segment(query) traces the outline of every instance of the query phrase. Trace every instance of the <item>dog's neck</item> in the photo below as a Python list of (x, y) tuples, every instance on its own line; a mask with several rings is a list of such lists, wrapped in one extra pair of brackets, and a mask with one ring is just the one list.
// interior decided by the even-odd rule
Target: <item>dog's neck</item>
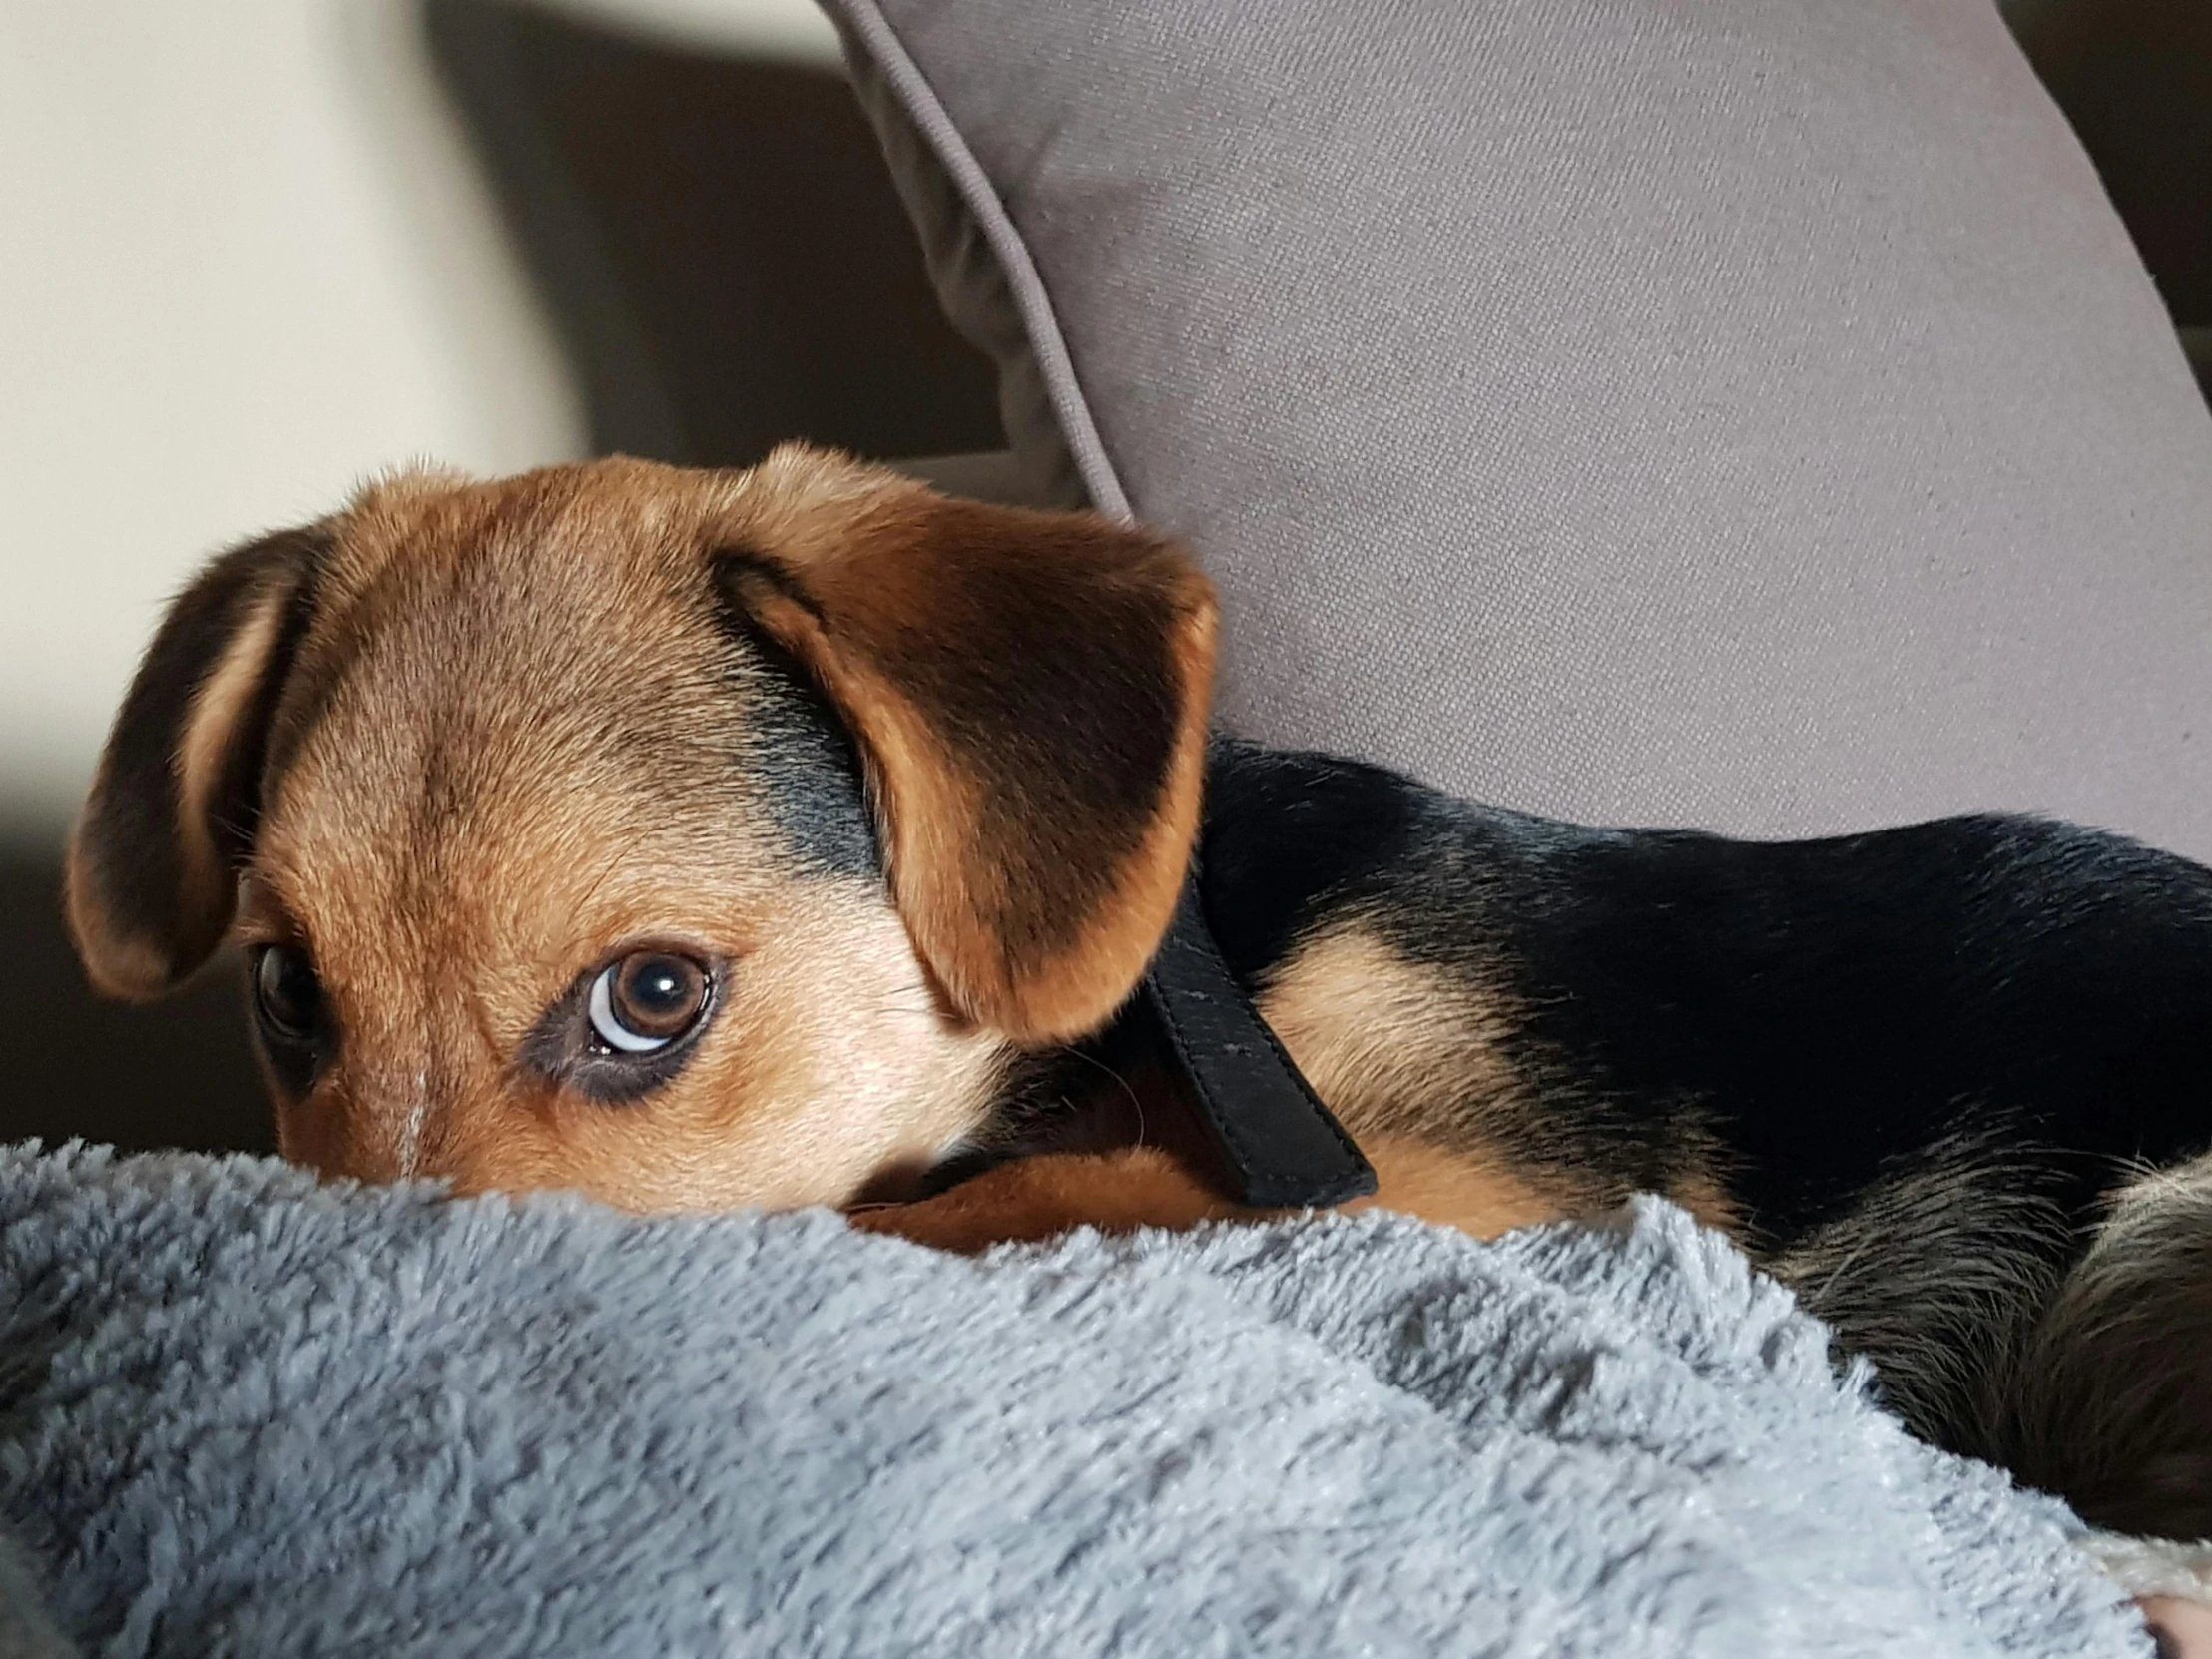
[(1161, 1146), (1217, 1176), (1224, 1189), (1266, 1208), (1336, 1203), (1372, 1189), (1373, 1172), (1298, 1072), (1258, 1012), (1253, 998), (1351, 856), (1372, 843), (1338, 820), (1374, 823), (1374, 802), (1347, 799), (1317, 827), (1312, 758), (1280, 755), (1225, 738), (1209, 754), (1209, 812), (1195, 861), (1199, 875), (1150, 973), (1113, 1022), (1092, 1040), (1017, 1063), (998, 1108), (971, 1148), (931, 1173), (930, 1188), (942, 1188), (1005, 1159), (1047, 1152), (1103, 1152), (1140, 1144)]

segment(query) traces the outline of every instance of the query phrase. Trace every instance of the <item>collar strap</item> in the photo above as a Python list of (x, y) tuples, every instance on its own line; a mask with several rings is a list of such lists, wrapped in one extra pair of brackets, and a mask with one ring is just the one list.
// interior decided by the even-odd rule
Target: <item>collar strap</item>
[(1186, 882), (1170, 930), (1143, 979), (1142, 992), (1176, 1058), (1194, 1105), (1229, 1167), (1239, 1203), (1259, 1209), (1329, 1208), (1377, 1191), (1377, 1176), (1365, 1156), (1308, 1083), (1230, 971), (1206, 922), (1194, 872)]

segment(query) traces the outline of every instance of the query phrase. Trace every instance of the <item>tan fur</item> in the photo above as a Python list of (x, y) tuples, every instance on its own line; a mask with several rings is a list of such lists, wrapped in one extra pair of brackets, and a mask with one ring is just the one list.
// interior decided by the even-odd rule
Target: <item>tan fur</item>
[[(567, 1185), (635, 1210), (841, 1201), (886, 1163), (932, 1156), (988, 1104), (1004, 1045), (941, 1019), (893, 909), (864, 883), (797, 880), (728, 758), (726, 667), (709, 619), (668, 579), (698, 553), (664, 532), (673, 516), (657, 469), (638, 468), (636, 499), (551, 476), (529, 491), (428, 489), (410, 478), (365, 497), (333, 565), (286, 709), (320, 701), (322, 715), (279, 782), (254, 863), (246, 939), (279, 939), (304, 924), (347, 1043), (338, 1070), (311, 1098), (280, 1109), (283, 1151), (324, 1171), (378, 1178), (435, 1172), (466, 1190)], [(516, 1042), (565, 985), (629, 941), (687, 942), (731, 961), (723, 1008), (689, 1068), (650, 1100), (615, 1106), (568, 1098), (512, 1066)], [(637, 547), (631, 561), (584, 557), (586, 541)]]
[[(1165, 1146), (1143, 1145), (1101, 1154), (1048, 1154), (1004, 1165), (923, 1202), (860, 1210), (854, 1225), (943, 1249), (971, 1253), (1002, 1243), (1043, 1240), (1085, 1225), (1113, 1234), (1144, 1228), (1183, 1229), (1211, 1220), (1258, 1220), (1272, 1213), (1243, 1208), (1223, 1198), (1184, 1158)], [(1561, 1218), (1560, 1206), (1483, 1157), (1454, 1154), (1421, 1142), (1385, 1137), (1363, 1146), (1378, 1173), (1378, 1193), (1343, 1207), (1348, 1213), (1382, 1208), (1490, 1239), (1516, 1228)]]
[[(429, 926), (326, 933), (327, 986), (361, 1053), (306, 1100), (279, 1106), (280, 1145), (287, 1158), (327, 1172), (377, 1180), (436, 1173), (464, 1192), (565, 1187), (641, 1212), (843, 1203), (887, 1171), (928, 1164), (964, 1133), (995, 1095), (1006, 1048), (992, 1036), (946, 1022), (933, 1003), (894, 912), (849, 890), (749, 891), (706, 867), (663, 866), (686, 881), (687, 898), (672, 904), (643, 871), (559, 870), (536, 858), (517, 860), (514, 882), (555, 896), (568, 929), (505, 945), (532, 968), (510, 994), (456, 995), (437, 964), (475, 959), (502, 929), (497, 907), (514, 889), (494, 886)], [(679, 938), (729, 950), (743, 968), (729, 977), (716, 1021), (687, 1070), (647, 1100), (612, 1106), (570, 1096), (504, 1062), (545, 1001), (622, 939)], [(310, 866), (283, 850), (271, 857), (270, 879), (312, 906)]]
[[(1097, 1028), (1126, 995), (1155, 948), (1175, 904), (1198, 819), (1215, 630), (1214, 598), (1203, 577), (1161, 542), (1098, 521), (1071, 537), (1066, 515), (1012, 514), (949, 503), (916, 486), (890, 483), (856, 496), (843, 476), (824, 476), (812, 458), (779, 451), (750, 490), (777, 489), (776, 506), (755, 530), (753, 547), (792, 581), (791, 593), (761, 581), (745, 588), (749, 609), (823, 682), (858, 737), (883, 814), (887, 872), (909, 930), (956, 1007), (1019, 1042), (1066, 1041)], [(1051, 952), (1031, 957), (1020, 936), (1040, 895), (1015, 890), (1002, 801), (1011, 780), (979, 777), (942, 714), (926, 700), (930, 664), (915, 642), (939, 638), (957, 650), (992, 650), (966, 643), (1007, 586), (1041, 561), (1057, 561), (1061, 580), (1083, 579), (1099, 606), (1137, 583), (1164, 586), (1174, 617), (1170, 646), (1182, 709), (1165, 786), (1137, 844), (1108, 862), (1107, 898), (1075, 928), (1050, 927)], [(1061, 642), (1045, 637), (1015, 644), (1048, 657)], [(1010, 521), (1020, 534), (1010, 541), (997, 532)]]
[(1042, 1241), (1086, 1225), (1111, 1234), (1148, 1228), (1185, 1229), (1207, 1220), (1250, 1219), (1257, 1215), (1222, 1198), (1171, 1151), (1158, 1146), (1137, 1146), (1099, 1155), (1047, 1154), (1003, 1165), (924, 1202), (857, 1210), (851, 1220), (860, 1229), (894, 1235), (938, 1249), (971, 1254), (1001, 1243)]
[[(1497, 1047), (1509, 1017), (1497, 995), (1436, 968), (1408, 961), (1371, 929), (1353, 923), (1324, 933), (1295, 948), (1259, 998), (1261, 1012), (1318, 1093), (1356, 1136), (1377, 1172), (1379, 1190), (1346, 1210), (1387, 1209), (1490, 1239), (1520, 1226), (1608, 1210), (1621, 1194), (1512, 1161), (1504, 1149), (1525, 1143), (1514, 1131), (1534, 1105), (1523, 1097), (1527, 1084)], [(1002, 1167), (926, 1202), (866, 1214), (865, 1226), (948, 1249), (975, 1250), (1003, 1241), (1042, 1238), (1084, 1224), (1112, 1232), (1255, 1216), (1221, 1199), (1193, 1169), (1206, 1157), (1202, 1147), (1180, 1143), (1095, 1154), (1036, 1157)]]
[(1379, 1177), (1376, 1194), (1344, 1206), (1348, 1213), (1377, 1208), (1404, 1214), (1488, 1240), (1522, 1227), (1561, 1219), (1576, 1212), (1554, 1192), (1512, 1170), (1503, 1155), (1448, 1151), (1430, 1142), (1383, 1136), (1363, 1145)]
[[(618, 459), (481, 484), (443, 473), (403, 473), (366, 489), (317, 544), (311, 600), (270, 720), (238, 937), (311, 956), (340, 1041), (308, 1093), (278, 1106), (282, 1150), (324, 1172), (382, 1179), (437, 1174), (466, 1190), (567, 1186), (640, 1210), (834, 1203), (889, 1193), (971, 1135), (1000, 1095), (1017, 1050), (1094, 1030), (1128, 994), (1167, 924), (1197, 830), (1215, 620), (1208, 584), (1168, 543), (1097, 519), (976, 507), (823, 452), (786, 447), (749, 474), (695, 473)], [(1296, 1060), (1370, 1151), (1382, 1185), (1372, 1201), (1484, 1235), (1618, 1200), (1544, 1154), (1541, 1107), (1497, 1043), (1516, 1013), (1484, 986), (1397, 957), (1372, 930), (1349, 925), (1306, 943), (1272, 976), (1262, 1007)], [(756, 772), (738, 762), (761, 663), (730, 635), (731, 602), (811, 674), (858, 742), (889, 883), (806, 868), (785, 842)], [(639, 946), (679, 948), (718, 966), (721, 1006), (683, 1071), (623, 1104), (573, 1096), (523, 1057), (532, 1032), (602, 964)], [(1230, 1212), (1193, 1175), (1204, 1149), (1176, 1145), (1002, 1171), (910, 1220), (980, 1239), (1087, 1221), (1174, 1224)], [(177, 721), (185, 868), (202, 885), (229, 876), (200, 820), (263, 697), (292, 592), (274, 577), (241, 608)], [(1109, 745), (1150, 700), (1172, 716), (1157, 773), (1137, 772), (1086, 814), (1091, 754), (1052, 792), (1073, 722), (1094, 714)], [(1094, 709), (1053, 707), (1034, 677), (1104, 648)]]
[[(639, 1211), (843, 1202), (897, 1188), (969, 1135), (1000, 1094), (1015, 1039), (1100, 1022), (1127, 993), (1165, 925), (1195, 824), (1212, 626), (1211, 590), (1171, 545), (1100, 521), (953, 505), (891, 475), (818, 452), (784, 450), (750, 475), (689, 472), (619, 458), (478, 484), (444, 474), (402, 474), (366, 489), (318, 542), (311, 599), (272, 713), (236, 931), (246, 945), (285, 944), (311, 956), (338, 1039), (305, 1095), (278, 1101), (285, 1155), (335, 1176), (449, 1178), (461, 1191), (566, 1186)], [(1020, 789), (981, 793), (988, 766), (925, 719), (927, 699), (989, 694), (1045, 729), (1062, 717), (1024, 702), (1065, 688), (971, 678), (995, 664), (964, 637), (980, 597), (1005, 591), (1047, 631), (1122, 616), (1104, 667), (1153, 698), (1165, 771), (1107, 804), (1122, 820), (1036, 834), (1088, 898), (1081, 914), (1035, 909), (1039, 886), (1003, 894), (1000, 911), (947, 924), (939, 911), (991, 883), (1001, 853), (981, 820), (1018, 834), (1038, 814)], [(822, 626), (811, 663), (865, 749), (894, 878), (809, 864), (776, 818), (775, 783), (744, 763), (757, 698), (791, 695), (734, 632), (720, 561), (773, 559), (790, 575), (774, 594)], [(716, 966), (719, 1004), (682, 1071), (640, 1098), (612, 1102), (571, 1093), (529, 1055), (531, 1038), (603, 964), (637, 947), (675, 948)], [(182, 808), (172, 833), (189, 839), (209, 789), (247, 739), (290, 594), (273, 590), (209, 617), (228, 625), (176, 722)], [(194, 880), (233, 880), (212, 846), (181, 862)], [(979, 940), (980, 928), (1011, 920), (1021, 937)], [(145, 813), (100, 821), (112, 840)], [(179, 683), (175, 662), (147, 685)]]
[(1542, 1103), (1530, 1097), (1530, 1076), (1507, 1058), (1500, 1045), (1515, 1016), (1503, 993), (1463, 975), (1405, 959), (1371, 928), (1354, 923), (1333, 928), (1299, 945), (1273, 975), (1259, 1000), (1259, 1009), (1314, 1088), (1369, 1152), (1382, 1186), (1369, 1204), (1405, 1211), (1486, 1237), (1519, 1225), (1568, 1214), (1598, 1215), (1625, 1197), (1557, 1166), (1539, 1167), (1524, 1155), (1542, 1151), (1541, 1137), (1527, 1132), (1545, 1116)]
[[(311, 526), (251, 541), (218, 559), (199, 607), (182, 607), (165, 621), (164, 633), (187, 642), (180, 660), (165, 662), (160, 694), (143, 696), (136, 686), (99, 763), (85, 809), (72, 831), (65, 863), (64, 900), (69, 927), (94, 986), (107, 994), (140, 1001), (165, 994), (218, 942), (231, 908), (239, 736), (252, 727), (316, 528)], [(169, 844), (158, 848), (131, 844), (137, 826), (164, 812), (174, 826)], [(158, 918), (140, 914), (151, 870), (159, 869), (171, 884)], [(191, 660), (193, 651), (211, 648), (206, 661)]]
[(1406, 961), (1371, 929), (1344, 925), (1301, 943), (1272, 975), (1258, 1002), (1261, 1012), (1308, 1079), (1356, 1136), (1519, 1113), (1524, 1080), (1502, 1056), (1497, 1042), (1510, 1020), (1494, 995), (1454, 975)]
[(1743, 1242), (1748, 1235), (1740, 1207), (1728, 1192), (1718, 1172), (1709, 1170), (1692, 1172), (1678, 1177), (1669, 1187), (1665, 1196), (1692, 1216), (1702, 1225)]
[[(176, 764), (185, 824), (201, 826), (221, 785), (221, 773), (228, 759), (226, 734), (235, 727), (260, 689), (264, 667), (274, 647), (289, 597), (284, 591), (258, 595), (243, 626), (204, 681), (184, 726)], [(185, 836), (189, 878), (198, 885), (215, 888), (236, 879), (205, 830)]]
[(78, 876), (81, 866), (73, 861), (63, 883), (64, 914), (90, 983), (100, 994), (121, 1000), (140, 1001), (155, 999), (173, 988), (167, 959), (142, 937), (132, 932), (111, 914), (104, 895), (95, 884)]

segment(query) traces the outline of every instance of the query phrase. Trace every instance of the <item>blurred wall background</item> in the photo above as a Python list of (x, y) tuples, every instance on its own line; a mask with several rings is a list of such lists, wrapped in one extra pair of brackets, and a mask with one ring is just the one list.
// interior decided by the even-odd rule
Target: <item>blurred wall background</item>
[(254, 528), (312, 516), (337, 503), (366, 471), (426, 454), (493, 471), (580, 454), (586, 441), (579, 402), (535, 293), (506, 240), (405, 10), (389, 1), (246, 0), (177, 8), (127, 0), (0, 6), (0, 216), (9, 250), (0, 266), (0, 483), (8, 600), (0, 612), (0, 805), (17, 835), (46, 837), (73, 808), (110, 712), (162, 603), (199, 556)]
[[(337, 503), (365, 473), (424, 455), (495, 473), (587, 452), (582, 392), (431, 57), (418, 6), (407, 0), (222, 0), (182, 7), (146, 0), (0, 5), (0, 490), (5, 602), (0, 604), (0, 813), (16, 835), (48, 836), (72, 809), (115, 701), (163, 600), (201, 555), (255, 528), (311, 516)], [(576, 9), (651, 41), (823, 66), (834, 62), (834, 37), (808, 0), (645, 1)]]
[[(222, 958), (182, 998), (145, 1010), (92, 1000), (58, 925), (58, 846), (118, 698), (163, 603), (205, 555), (255, 530), (324, 512), (375, 471), (424, 456), (489, 473), (615, 448), (696, 464), (745, 464), (781, 436), (809, 436), (886, 458), (994, 448), (997, 428), (990, 372), (941, 322), (870, 135), (842, 85), (832, 31), (805, 0), (0, 0), (0, 996), (12, 1037), (0, 1082), (0, 1139), (74, 1134), (136, 1146), (266, 1147), (270, 1131), (245, 1041), (235, 962)], [(2091, 151), (2212, 385), (2212, 4), (2205, 0), (2002, 0), (2007, 16)]]

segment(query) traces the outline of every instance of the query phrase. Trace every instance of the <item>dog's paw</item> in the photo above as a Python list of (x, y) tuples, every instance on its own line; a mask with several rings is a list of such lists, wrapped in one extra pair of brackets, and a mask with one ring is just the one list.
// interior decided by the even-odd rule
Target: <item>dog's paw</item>
[(2138, 1604), (2157, 1645), (2158, 1659), (2212, 1659), (2212, 1604), (2168, 1596), (2152, 1596), (2140, 1599)]
[(2135, 1597), (2157, 1642), (2160, 1659), (2212, 1659), (2212, 1541), (2187, 1542), (2095, 1532), (2081, 1539), (2081, 1547), (2123, 1588)]

